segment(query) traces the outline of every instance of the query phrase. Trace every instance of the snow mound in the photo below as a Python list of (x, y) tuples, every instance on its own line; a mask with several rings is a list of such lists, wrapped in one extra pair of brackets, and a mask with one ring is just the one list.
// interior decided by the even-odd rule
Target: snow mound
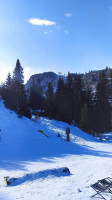
[(70, 174), (70, 172), (68, 168), (55, 168), (53, 169), (49, 169), (33, 173), (27, 174), (25, 174), (25, 175), (21, 177), (17, 177), (9, 178), (8, 181), (10, 183), (9, 186), (15, 186), (26, 183), (26, 182), (33, 181), (45, 178), (53, 178), (54, 175), (54, 177), (58, 177), (69, 176)]

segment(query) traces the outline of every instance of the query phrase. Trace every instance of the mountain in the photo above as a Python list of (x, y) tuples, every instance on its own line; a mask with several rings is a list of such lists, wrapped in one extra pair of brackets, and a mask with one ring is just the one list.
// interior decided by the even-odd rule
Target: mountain
[(46, 91), (48, 84), (50, 81), (53, 83), (54, 91), (57, 86), (57, 82), (59, 78), (59, 75), (55, 74), (57, 73), (51, 72), (45, 72), (43, 73), (36, 74), (31, 76), (29, 80), (28, 80), (26, 84), (26, 88), (29, 89), (31, 85), (32, 81), (33, 81), (38, 84), (38, 80), (39, 80), (42, 87), (43, 91)]

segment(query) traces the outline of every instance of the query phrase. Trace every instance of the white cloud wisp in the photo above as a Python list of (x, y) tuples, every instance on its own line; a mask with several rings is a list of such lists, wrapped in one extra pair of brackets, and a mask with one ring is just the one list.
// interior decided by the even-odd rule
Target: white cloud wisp
[(64, 34), (69, 34), (69, 31), (67, 30), (63, 31), (66, 33)]
[(72, 13), (66, 13), (65, 16), (68, 17), (72, 17)]
[(40, 19), (41, 18), (32, 18), (28, 20), (30, 24), (31, 23), (32, 25), (43, 26), (49, 26), (56, 25), (56, 23), (52, 21)]

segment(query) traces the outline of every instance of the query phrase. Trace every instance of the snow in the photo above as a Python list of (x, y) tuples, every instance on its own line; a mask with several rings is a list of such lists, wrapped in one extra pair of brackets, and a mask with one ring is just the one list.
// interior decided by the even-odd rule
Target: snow
[[(85, 133), (78, 128), (67, 124), (63, 122), (59, 122), (54, 120), (50, 120), (46, 118), (39, 118), (35, 121), (28, 119), (24, 117), (20, 118), (14, 112), (9, 110), (5, 108), (3, 103), (4, 102), (0, 101), (0, 149), (0, 200), (17, 200), (15, 199), (24, 200), (72, 200), (89, 200), (91, 195), (95, 193), (90, 186), (99, 180), (106, 177), (112, 177), (112, 133), (104, 134), (104, 139), (107, 135), (109, 137), (109, 141), (103, 140), (103, 143), (100, 143), (99, 140)], [(5, 185), (4, 178), (5, 176), (9, 176), (11, 178), (17, 178), (15, 182), (8, 186)], [(70, 135), (71, 141), (69, 142), (66, 141), (66, 136), (65, 131), (67, 126), (70, 127), (71, 133)], [(64, 173), (60, 170), (62, 167), (66, 167), (70, 170), (70, 174)], [(112, 194), (105, 194), (106, 199), (112, 199)], [(61, 138), (57, 137), (58, 131), (61, 135)], [(42, 129), (43, 133), (37, 131)], [(57, 170), (56, 174), (53, 172)], [(44, 132), (48, 137), (43, 134)]]

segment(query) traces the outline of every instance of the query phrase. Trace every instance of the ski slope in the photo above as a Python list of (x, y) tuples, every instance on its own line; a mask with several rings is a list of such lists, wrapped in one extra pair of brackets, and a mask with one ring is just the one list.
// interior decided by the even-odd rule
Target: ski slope
[[(4, 102), (0, 101), (0, 200), (17, 200), (15, 199), (24, 200), (75, 200), (89, 200), (90, 196), (94, 194), (94, 192), (90, 185), (96, 182), (100, 179), (107, 177), (112, 177), (112, 134), (108, 133), (110, 140), (108, 141), (103, 140), (103, 143), (100, 143), (99, 140), (85, 133), (78, 128), (69, 125), (63, 122), (59, 122), (54, 120), (50, 120), (46, 118), (40, 118), (34, 121), (28, 119), (24, 117), (20, 118), (14, 112), (10, 110), (5, 108), (3, 103)], [(4, 176), (14, 177), (18, 179), (11, 186), (6, 186), (4, 180)], [(63, 167), (68, 167), (70, 171), (70, 174), (65, 174), (61, 172), (57, 173), (52, 173), (54, 169), (62, 168)], [(71, 132), (70, 136), (72, 141), (68, 142), (66, 140), (66, 136), (65, 131), (67, 126), (70, 127)], [(112, 195), (106, 195), (106, 199), (112, 200)], [(57, 136), (58, 132), (62, 135), (59, 139)], [(38, 130), (44, 131), (42, 133), (38, 131)], [(48, 137), (44, 136), (47, 135)]]

